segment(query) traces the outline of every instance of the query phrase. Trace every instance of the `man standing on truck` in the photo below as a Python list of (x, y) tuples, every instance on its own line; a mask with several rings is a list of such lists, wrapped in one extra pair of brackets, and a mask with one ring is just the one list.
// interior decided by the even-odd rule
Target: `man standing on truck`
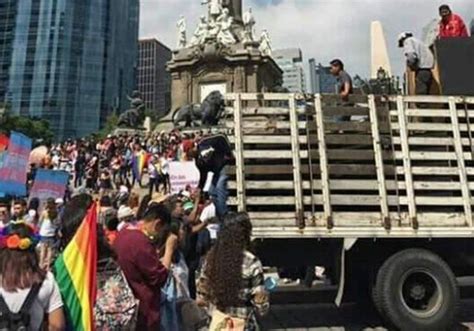
[(337, 78), (338, 85), (338, 93), (342, 98), (345, 102), (349, 101), (349, 95), (353, 93), (353, 88), (352, 79), (350, 75), (344, 70), (344, 64), (340, 59), (335, 59), (330, 62), (330, 70), (331, 74)]
[[(337, 93), (341, 96), (344, 106), (350, 106), (349, 100), (349, 96), (353, 93), (353, 85), (351, 76), (344, 70), (344, 63), (339, 59), (335, 59), (330, 62), (330, 71), (332, 75), (336, 77), (337, 81)], [(334, 121), (338, 122), (349, 121), (351, 116), (337, 116)]]
[(438, 37), (439, 39), (448, 38), (465, 37), (469, 37), (468, 29), (462, 18), (458, 15), (453, 13), (448, 5), (443, 5), (439, 7), (439, 13), (441, 17), (441, 20), (439, 24), (439, 30)]
[(407, 60), (407, 66), (416, 73), (416, 95), (429, 95), (433, 79), (432, 70), (434, 66), (434, 57), (428, 46), (413, 36), (412, 32), (405, 32), (400, 34), (398, 40), (398, 46), (403, 49), (405, 55)]

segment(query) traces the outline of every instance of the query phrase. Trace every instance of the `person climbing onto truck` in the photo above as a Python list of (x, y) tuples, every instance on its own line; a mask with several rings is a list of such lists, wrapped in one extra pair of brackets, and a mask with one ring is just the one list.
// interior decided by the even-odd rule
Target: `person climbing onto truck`
[(469, 33), (467, 27), (462, 18), (458, 15), (452, 12), (449, 6), (444, 4), (439, 7), (439, 12), (441, 19), (439, 24), (439, 28), (438, 37), (440, 39), (446, 38), (469, 37)]
[(434, 56), (428, 47), (422, 42), (419, 39), (415, 38), (411, 32), (404, 32), (399, 35), (398, 42), (398, 46), (403, 49), (407, 62), (407, 66), (416, 73), (416, 95), (429, 95), (433, 79), (432, 70), (434, 66)]
[(200, 172), (200, 178), (199, 187), (203, 192), (207, 192), (211, 195), (216, 206), (217, 217), (222, 220), (228, 210), (227, 201), (229, 195), (227, 185), (228, 178), (224, 167), (234, 158), (230, 144), (226, 136), (222, 134), (206, 136), (196, 143), (193, 149), (188, 152), (188, 156), (194, 158), (197, 166)]

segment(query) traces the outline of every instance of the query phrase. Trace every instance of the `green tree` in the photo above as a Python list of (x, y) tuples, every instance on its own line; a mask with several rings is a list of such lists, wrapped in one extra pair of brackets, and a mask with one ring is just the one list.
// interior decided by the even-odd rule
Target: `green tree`
[(17, 116), (11, 115), (7, 113), (4, 117), (0, 125), (0, 131), (8, 134), (12, 131), (20, 132), (33, 139), (35, 144), (51, 144), (54, 138), (54, 133), (51, 129), (48, 121), (42, 119), (36, 118), (32, 118), (21, 116)]
[(99, 132), (97, 136), (101, 139), (105, 138), (108, 135), (112, 133), (117, 127), (118, 122), (119, 118), (114, 112), (107, 117), (106, 122), (104, 126)]

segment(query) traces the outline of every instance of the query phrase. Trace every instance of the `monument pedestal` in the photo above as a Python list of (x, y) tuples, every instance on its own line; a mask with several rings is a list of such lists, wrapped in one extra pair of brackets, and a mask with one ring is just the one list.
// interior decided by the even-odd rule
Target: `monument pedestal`
[(258, 48), (258, 43), (253, 42), (236, 44), (227, 46), (212, 40), (201, 45), (174, 51), (173, 58), (167, 65), (172, 77), (172, 112), (186, 105), (201, 103), (210, 92), (217, 90), (223, 94), (228, 93), (260, 93), (269, 92), (282, 84), (282, 71), (271, 57), (262, 55)]

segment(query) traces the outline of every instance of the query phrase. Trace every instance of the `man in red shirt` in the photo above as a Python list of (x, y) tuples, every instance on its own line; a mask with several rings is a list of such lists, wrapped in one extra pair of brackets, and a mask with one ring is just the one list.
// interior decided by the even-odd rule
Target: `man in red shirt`
[(137, 299), (140, 301), (137, 325), (136, 330), (153, 331), (159, 330), (160, 326), (160, 299), (161, 289), (166, 283), (174, 252), (177, 246), (178, 238), (174, 235), (170, 235), (166, 240), (163, 257), (161, 262), (155, 247), (152, 243), (171, 222), (170, 212), (162, 205), (154, 204), (149, 208), (144, 217), (142, 229), (125, 229), (120, 231), (114, 243), (114, 248), (118, 259), (118, 263), (122, 269)]
[(468, 37), (469, 35), (467, 28), (462, 18), (458, 15), (453, 13), (448, 5), (442, 5), (439, 9), (439, 14), (440, 12), (441, 19), (439, 27), (439, 32), (438, 36), (440, 39), (445, 38)]

